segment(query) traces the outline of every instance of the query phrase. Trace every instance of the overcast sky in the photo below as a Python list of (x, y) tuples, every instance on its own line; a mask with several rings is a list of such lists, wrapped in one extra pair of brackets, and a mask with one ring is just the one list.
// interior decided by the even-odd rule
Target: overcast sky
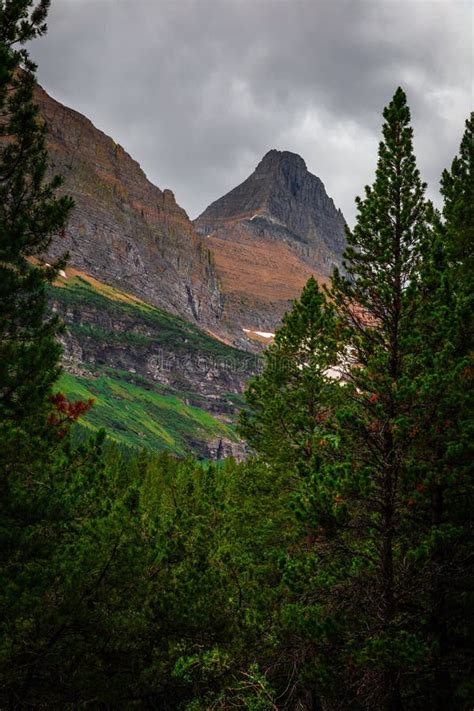
[(473, 4), (461, 0), (185, 0), (52, 0), (48, 34), (29, 48), (38, 65), (40, 83), (55, 98), (88, 116), (94, 124), (116, 140), (140, 163), (150, 180), (162, 188), (172, 188), (178, 201), (193, 219), (210, 203), (246, 178), (269, 148), (298, 152), (305, 160), (310, 171), (319, 176), (350, 224), (354, 219), (354, 199), (373, 178), (383, 110), (399, 84), (407, 91), (415, 132), (415, 147), (423, 179), (429, 183), (429, 196), (437, 200), (440, 173), (457, 151), (466, 118), (473, 105)]

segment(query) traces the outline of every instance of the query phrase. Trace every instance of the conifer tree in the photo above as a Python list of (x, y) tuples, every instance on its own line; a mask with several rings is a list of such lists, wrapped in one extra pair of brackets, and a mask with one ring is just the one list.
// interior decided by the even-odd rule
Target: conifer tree
[(467, 122), (458, 157), (452, 163), (451, 171), (444, 170), (440, 188), (444, 198), (443, 219), (437, 219), (434, 237), (423, 246), (419, 281), (414, 285), (417, 300), (413, 323), (413, 358), (411, 363), (413, 430), (407, 444), (419, 464), (419, 483), (413, 497), (413, 530), (417, 532), (419, 542), (417, 552), (418, 567), (419, 614), (429, 620), (425, 634), (432, 640), (432, 654), (427, 661), (431, 674), (425, 678), (433, 693), (433, 707), (438, 709), (463, 707), (474, 694), (472, 683), (472, 646), (469, 641), (473, 638), (473, 569), (470, 554), (474, 532), (472, 514), (474, 491), (471, 468), (474, 438), (472, 377), (473, 329), (472, 249), (468, 245), (474, 229), (472, 159), (472, 117)]
[(444, 171), (441, 180), (441, 190), (444, 200), (443, 210), (445, 239), (450, 261), (450, 268), (456, 272), (457, 276), (469, 282), (466, 286), (472, 290), (472, 281), (474, 270), (474, 259), (472, 246), (474, 241), (474, 177), (473, 173), (474, 151), (474, 111), (466, 121), (465, 130), (461, 143), (459, 153), (454, 159), (450, 168)]
[[(273, 510), (268, 520), (254, 525), (256, 545), (259, 541), (259, 532), (276, 526), (278, 531), (272, 551), (259, 554), (272, 556), (279, 565), (269, 575), (269, 590), (274, 585), (273, 597), (267, 593), (275, 625), (268, 636), (276, 641), (258, 659), (284, 708), (307, 708), (309, 690), (300, 682), (299, 675), (305, 673), (308, 642), (299, 624), (308, 614), (299, 604), (312, 587), (316, 561), (312, 553), (314, 530), (312, 517), (300, 503), (300, 499), (307, 503), (312, 495), (313, 473), (334, 434), (327, 429), (327, 422), (334, 414), (342, 393), (338, 380), (338, 342), (340, 335), (333, 306), (329, 303), (315, 279), (311, 277), (276, 333), (274, 343), (264, 352), (264, 370), (250, 382), (246, 392), (247, 409), (241, 415), (240, 430), (257, 456), (247, 467), (254, 473), (256, 487), (265, 477), (272, 490)], [(251, 511), (257, 504), (249, 500), (248, 505)]]
[(282, 326), (276, 333), (274, 343), (264, 352), (265, 368), (248, 386), (245, 397), (249, 407), (241, 417), (240, 430), (253, 449), (269, 463), (301, 472), (307, 469), (318, 447), (317, 437), (320, 426), (327, 416), (327, 410), (337, 391), (331, 369), (336, 363), (336, 336), (334, 311), (312, 276), (305, 286), (299, 299), (294, 302), (290, 311), (284, 316)]
[(339, 466), (344, 468), (339, 494), (347, 507), (344, 543), (352, 552), (352, 586), (360, 591), (365, 585), (365, 591), (359, 602), (361, 612), (365, 609), (363, 634), (354, 619), (354, 636), (359, 635), (352, 682), (357, 686), (360, 697), (379, 707), (395, 711), (403, 706), (404, 673), (416, 667), (427, 652), (426, 641), (409, 619), (410, 591), (416, 565), (411, 558), (410, 495), (417, 485), (418, 467), (407, 454), (407, 440), (413, 424), (408, 366), (413, 358), (413, 317), (417, 296), (411, 286), (419, 275), (422, 245), (431, 239), (433, 212), (424, 195), (425, 186), (420, 179), (413, 150), (409, 110), (404, 92), (399, 88), (384, 113), (383, 139), (380, 143), (375, 181), (372, 187), (367, 187), (364, 199), (357, 199), (358, 214), (355, 228), (348, 236), (346, 259), (348, 278), (335, 273), (331, 293), (338, 313), (345, 323), (346, 348), (350, 355), (346, 376), (346, 405), (339, 410), (334, 426), (341, 437)]
[(0, 5), (0, 417), (3, 427), (19, 427), (27, 419), (30, 425), (44, 423), (45, 403), (49, 397), (52, 384), (57, 377), (60, 352), (56, 337), (59, 323), (46, 315), (45, 286), (53, 280), (57, 269), (32, 263), (32, 258), (40, 258), (53, 236), (63, 229), (73, 203), (68, 197), (56, 198), (55, 193), (61, 179), (46, 180), (47, 156), (45, 145), (45, 127), (41, 124), (33, 98), (36, 68), (23, 45), (46, 32), (45, 20), (50, 0), (4, 0)]
[(392, 711), (402, 708), (405, 693), (420, 693), (423, 682), (407, 691), (407, 680), (429, 655), (430, 643), (410, 612), (417, 565), (414, 553), (419, 542), (413, 534), (411, 501), (419, 481), (419, 465), (406, 441), (414, 427), (412, 382), (415, 338), (412, 330), (417, 300), (414, 286), (419, 280), (423, 248), (432, 238), (433, 209), (426, 199), (413, 152), (410, 116), (404, 92), (399, 88), (384, 113), (385, 120), (374, 185), (366, 188), (365, 199), (357, 199), (358, 215), (355, 228), (348, 236), (345, 267), (347, 276), (335, 273), (329, 297), (332, 325), (321, 323), (320, 343), (333, 343), (332, 357), (320, 360), (317, 346), (312, 367), (319, 376), (335, 363), (342, 376), (331, 397), (334, 408), (317, 391), (315, 409), (324, 412), (317, 429), (318, 446), (298, 494), (294, 509), (308, 532), (309, 549), (288, 557), (284, 579), (287, 587), (281, 618), (287, 621), (280, 630), (283, 645), (298, 647), (301, 664), (300, 682), (306, 690), (305, 704), (334, 708), (384, 708)]
[[(45, 130), (34, 104), (35, 68), (23, 44), (44, 34), (49, 0), (1, 0), (0, 5), (0, 474), (0, 511), (1, 705), (11, 708), (29, 704), (42, 705), (42, 698), (54, 703), (59, 698), (44, 681), (51, 657), (82, 604), (88, 600), (85, 594), (96, 574), (92, 571), (106, 553), (102, 550), (94, 562), (94, 542), (78, 523), (85, 509), (92, 515), (90, 496), (92, 479), (100, 480), (101, 469), (95, 444), (75, 453), (66, 439), (70, 425), (90, 406), (85, 403), (70, 403), (52, 389), (59, 372), (58, 321), (48, 315), (46, 288), (56, 275), (59, 263), (49, 268), (41, 259), (52, 237), (63, 229), (73, 202), (69, 198), (56, 198), (59, 177), (48, 181)], [(96, 501), (97, 521), (107, 510), (107, 500)], [(80, 562), (89, 558), (89, 566), (82, 567)]]
[(443, 174), (444, 194), (456, 182), (445, 203), (446, 222), (442, 225), (425, 196), (413, 153), (409, 111), (403, 91), (399, 88), (384, 113), (385, 120), (375, 182), (358, 203), (358, 218), (346, 254), (347, 277), (335, 274), (329, 296), (335, 308), (340, 329), (340, 357), (345, 363), (340, 399), (334, 417), (327, 419), (329, 447), (322, 451), (300, 500), (300, 513), (314, 528), (313, 566), (307, 566), (307, 588), (295, 560), (287, 565), (287, 581), (299, 605), (290, 604), (292, 627), (314, 649), (304, 677), (314, 698), (331, 707), (402, 709), (406, 707), (462, 708), (469, 697), (469, 657), (462, 625), (468, 624), (467, 601), (472, 599), (469, 548), (472, 532), (470, 509), (472, 485), (468, 475), (470, 440), (472, 436), (472, 402), (467, 385), (471, 374), (472, 337), (469, 333), (468, 257), (464, 239), (472, 228), (469, 219), (469, 160), (453, 162), (453, 175)]

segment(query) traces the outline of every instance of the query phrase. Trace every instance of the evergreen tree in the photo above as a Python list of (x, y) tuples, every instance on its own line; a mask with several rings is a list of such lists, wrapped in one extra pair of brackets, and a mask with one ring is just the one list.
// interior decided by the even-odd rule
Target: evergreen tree
[(84, 511), (98, 524), (108, 506), (107, 497), (92, 505), (90, 496), (100, 482), (102, 469), (96, 444), (74, 451), (68, 441), (68, 429), (91, 404), (69, 402), (59, 393), (53, 394), (53, 386), (59, 372), (60, 347), (57, 340), (60, 324), (47, 313), (46, 286), (54, 279), (59, 263), (50, 268), (40, 260), (52, 237), (63, 229), (73, 201), (54, 196), (61, 180), (46, 181), (47, 159), (44, 129), (34, 104), (35, 68), (23, 44), (44, 34), (49, 0), (3, 0), (0, 4), (0, 473), (0, 572), (2, 705), (6, 707), (59, 702), (60, 689), (49, 683), (51, 667), (59, 660), (71, 662), (78, 657), (63, 655), (79, 613), (90, 600), (89, 589), (106, 554), (107, 538), (99, 535), (104, 547), (93, 560), (97, 537), (84, 524)]
[[(421, 532), (416, 516), (417, 499), (425, 495), (428, 439), (419, 427), (420, 397), (413, 383), (425, 374), (426, 356), (419, 316), (422, 285), (426, 282), (425, 265), (436, 241), (435, 213), (426, 199), (413, 152), (409, 110), (403, 90), (398, 89), (386, 111), (375, 182), (358, 201), (358, 221), (348, 240), (345, 265), (347, 276), (335, 273), (329, 295), (333, 326), (321, 328), (319, 344), (334, 343), (330, 359), (319, 360), (316, 350), (314, 373), (319, 376), (336, 363), (342, 377), (329, 399), (319, 390), (315, 404), (316, 412), (323, 410), (317, 433), (319, 448), (296, 495), (295, 512), (308, 531), (308, 547), (288, 557), (285, 569), (286, 600), (281, 609), (280, 643), (300, 649), (299, 695), (306, 707), (397, 709), (431, 704), (435, 649), (428, 601), (432, 592), (433, 555), (429, 554), (422, 560), (431, 524)], [(257, 411), (257, 434), (248, 433), (258, 443), (261, 406)], [(301, 447), (302, 438), (294, 437), (293, 448)], [(280, 384), (275, 390), (277, 403), (279, 392), (288, 386)]]
[(58, 323), (46, 317), (45, 304), (45, 285), (55, 277), (55, 270), (33, 264), (31, 258), (42, 254), (55, 234), (63, 228), (72, 205), (70, 198), (55, 198), (55, 191), (60, 184), (59, 177), (46, 183), (47, 157), (45, 146), (45, 127), (40, 123), (33, 100), (33, 90), (35, 82), (35, 65), (31, 62), (25, 49), (16, 47), (44, 33), (47, 27), (44, 23), (49, 3), (43, 0), (34, 6), (32, 1), (9, 0), (0, 4), (0, 307), (0, 414), (15, 419), (30, 415), (37, 407), (41, 407), (58, 373), (59, 348), (55, 339)]
[(444, 198), (443, 212), (444, 222), (445, 241), (448, 252), (450, 268), (456, 272), (457, 278), (468, 282), (466, 287), (472, 291), (472, 281), (474, 270), (472, 245), (474, 240), (474, 178), (473, 174), (474, 150), (474, 111), (466, 121), (465, 131), (460, 146), (459, 155), (454, 158), (450, 170), (446, 169), (443, 173), (441, 183), (441, 192)]
[(246, 400), (249, 407), (241, 416), (240, 431), (252, 447), (266, 462), (300, 472), (308, 468), (318, 448), (318, 433), (322, 422), (326, 419), (331, 403), (338, 391), (331, 370), (337, 365), (336, 340), (336, 326), (334, 310), (324, 297), (315, 280), (312, 276), (305, 286), (299, 299), (294, 302), (290, 311), (284, 316), (282, 326), (276, 333), (274, 342), (264, 353), (265, 368), (249, 385), (246, 392)]
[[(56, 338), (59, 327), (57, 320), (47, 316), (45, 287), (55, 277), (56, 269), (32, 262), (44, 252), (54, 234), (62, 230), (73, 203), (69, 198), (55, 198), (55, 191), (60, 184), (59, 178), (46, 182), (47, 158), (45, 146), (45, 127), (40, 123), (33, 100), (33, 90), (35, 83), (35, 67), (23, 46), (25, 42), (42, 35), (46, 30), (45, 20), (50, 1), (6, 0), (0, 4), (0, 417), (3, 446), (0, 460), (5, 471), (14, 468), (22, 456), (28, 457), (28, 446), (42, 446), (45, 425), (49, 412), (48, 398), (59, 371), (60, 348)], [(32, 440), (36, 435), (39, 439), (35, 445)]]
[[(247, 410), (241, 415), (240, 430), (258, 456), (249, 466), (258, 483), (264, 472), (273, 490), (273, 511), (268, 521), (279, 527), (280, 535), (273, 545), (274, 568), (267, 579), (276, 587), (272, 602), (267, 601), (267, 608), (272, 616), (270, 631), (274, 643), (255, 659), (284, 708), (311, 708), (312, 701), (307, 666), (315, 663), (314, 644), (308, 631), (314, 622), (309, 601), (313, 595), (320, 564), (314, 552), (317, 531), (307, 507), (314, 499), (315, 491), (314, 471), (318, 469), (328, 450), (337, 445), (334, 432), (328, 430), (328, 423), (335, 415), (344, 395), (340, 380), (344, 359), (340, 345), (342, 323), (337, 320), (334, 309), (312, 276), (290, 310), (284, 317), (282, 326), (276, 333), (274, 342), (264, 354), (265, 364), (262, 372), (251, 381), (246, 392)], [(256, 541), (263, 524), (254, 523)], [(340, 558), (334, 554), (333, 565), (340, 568)], [(322, 502), (322, 490), (320, 486), (319, 493)], [(249, 501), (250, 508), (256, 504)]]
[(472, 677), (472, 647), (469, 642), (473, 636), (473, 568), (470, 555), (473, 537), (472, 511), (474, 492), (471, 470), (474, 440), (472, 378), (473, 327), (472, 252), (467, 243), (473, 233), (472, 118), (467, 121), (459, 156), (454, 159), (450, 173), (444, 170), (441, 186), (444, 197), (443, 220), (437, 220), (434, 238), (424, 245), (419, 281), (415, 285), (417, 306), (413, 324), (415, 357), (411, 362), (413, 430), (407, 445), (413, 447), (413, 457), (419, 461), (419, 484), (412, 498), (413, 527), (418, 533), (419, 591), (425, 590), (419, 614), (429, 620), (427, 631), (433, 646), (426, 683), (433, 690), (433, 708), (461, 708), (474, 697), (474, 689), (469, 681)]
[[(420, 558), (424, 533), (418, 524), (417, 499), (425, 491), (427, 440), (420, 426), (420, 390), (413, 386), (417, 377), (425, 376), (426, 363), (418, 317), (424, 261), (434, 242), (434, 211), (424, 197), (425, 186), (420, 180), (413, 152), (409, 110), (403, 90), (398, 89), (386, 111), (375, 182), (358, 201), (357, 223), (347, 242), (346, 263), (347, 277), (335, 273), (330, 295), (343, 325), (343, 346), (347, 357), (343, 387), (344, 399), (328, 429), (336, 435), (340, 446), (325, 458), (315, 476), (311, 515), (319, 523), (325, 545), (336, 553), (327, 569), (331, 586), (320, 591), (323, 612), (322, 619), (336, 631), (328, 647), (336, 652), (325, 692), (330, 699), (339, 687), (343, 702), (397, 710), (417, 698), (432, 703), (433, 640), (423, 614), (429, 565), (423, 569)], [(337, 586), (339, 606), (337, 621), (329, 595)], [(336, 558), (341, 569), (338, 573), (332, 564)], [(337, 664), (337, 654), (344, 665)]]
[(407, 377), (407, 365), (412, 358), (413, 322), (416, 294), (409, 286), (418, 278), (422, 245), (430, 240), (433, 210), (424, 197), (425, 186), (420, 179), (413, 151), (409, 112), (404, 92), (399, 88), (384, 113), (383, 139), (380, 144), (375, 182), (357, 202), (358, 212), (356, 225), (349, 237), (346, 255), (349, 278), (335, 274), (331, 291), (337, 310), (346, 323), (346, 345), (354, 361), (347, 369), (348, 406), (339, 412), (337, 426), (341, 436), (341, 446), (350, 470), (343, 495), (351, 502), (348, 513), (365, 549), (370, 574), (366, 576), (367, 589), (373, 601), (372, 614), (366, 615), (367, 632), (357, 655), (364, 671), (358, 682), (361, 690), (384, 708), (397, 710), (402, 704), (403, 671), (417, 666), (418, 658), (426, 654), (426, 646), (407, 621), (405, 613), (411, 602), (406, 598), (413, 569), (409, 554), (411, 544), (407, 520), (407, 498), (417, 484), (417, 465), (407, 460), (406, 441), (413, 423), (410, 408), (410, 383)]
[[(464, 708), (472, 691), (468, 683), (470, 666), (467, 641), (472, 620), (467, 607), (472, 598), (472, 576), (469, 552), (472, 535), (472, 482), (469, 477), (470, 447), (472, 440), (472, 395), (466, 384), (471, 376), (472, 333), (469, 329), (472, 293), (468, 295), (469, 270), (466, 251), (460, 250), (468, 231), (470, 168), (454, 161), (458, 183), (445, 204), (446, 221), (442, 225), (425, 197), (413, 154), (409, 112), (403, 91), (399, 88), (386, 111), (375, 182), (358, 203), (358, 218), (346, 254), (347, 277), (335, 274), (329, 296), (336, 312), (339, 334), (339, 363), (343, 363), (340, 396), (318, 436), (329, 445), (320, 449), (311, 473), (302, 486), (296, 512), (307, 524), (313, 543), (307, 554), (289, 558), (285, 567), (286, 601), (282, 608), (281, 644), (298, 644), (306, 658), (299, 682), (307, 690), (306, 705), (322, 704), (322, 708)], [(444, 190), (454, 179), (444, 173)]]

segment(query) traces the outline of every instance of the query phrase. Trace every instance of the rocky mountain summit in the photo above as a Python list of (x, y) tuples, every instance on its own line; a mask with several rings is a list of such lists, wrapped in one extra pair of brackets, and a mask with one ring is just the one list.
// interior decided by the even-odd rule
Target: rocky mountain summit
[(286, 151), (269, 150), (255, 170), (244, 182), (210, 205), (195, 221), (195, 227), (213, 253), (217, 270), (221, 279), (226, 304), (225, 319), (253, 328), (275, 329), (291, 302), (300, 292), (310, 275), (314, 275), (321, 282), (327, 280), (334, 266), (340, 265), (345, 245), (345, 223), (343, 215), (326, 192), (322, 181), (308, 171), (305, 162), (299, 155)]
[(128, 155), (123, 148), (95, 127), (86, 117), (54, 100), (41, 87), (37, 87), (35, 99), (48, 130), (47, 140), (52, 173), (61, 175), (64, 180), (63, 191), (75, 199), (75, 207), (63, 238), (54, 241), (49, 255), (53, 257), (69, 251), (71, 265), (101, 280), (138, 296), (152, 304), (204, 326), (212, 326), (219, 321), (223, 307), (218, 281), (209, 250), (195, 231), (185, 211), (177, 203), (171, 190), (161, 190), (148, 181), (139, 164)]

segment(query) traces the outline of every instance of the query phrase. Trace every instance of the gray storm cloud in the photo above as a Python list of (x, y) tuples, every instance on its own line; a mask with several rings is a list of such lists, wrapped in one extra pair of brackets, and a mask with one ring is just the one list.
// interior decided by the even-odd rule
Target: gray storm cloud
[(399, 84), (408, 94), (415, 132), (415, 146), (423, 179), (429, 183), (429, 196), (437, 201), (439, 176), (457, 151), (466, 118), (472, 106), (472, 31), (473, 11), (471, 3), (454, 0), (327, 0), (100, 0), (53, 0), (46, 37), (34, 43), (31, 53), (39, 65), (39, 82), (57, 99), (88, 116), (101, 129), (118, 141), (141, 165), (150, 179), (161, 188), (169, 187), (192, 218), (198, 215), (208, 204), (247, 177), (267, 150), (275, 148), (298, 152), (305, 159), (309, 169), (323, 180), (330, 194), (351, 224), (354, 217), (354, 198), (373, 177), (383, 109)]

